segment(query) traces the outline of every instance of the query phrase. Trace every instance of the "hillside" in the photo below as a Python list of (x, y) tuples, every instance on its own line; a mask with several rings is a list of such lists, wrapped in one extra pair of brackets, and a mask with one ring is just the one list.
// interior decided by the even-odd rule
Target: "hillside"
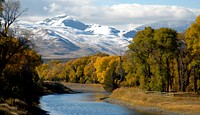
[(127, 50), (127, 46), (129, 42), (125, 37), (121, 36), (120, 35), (120, 30), (111, 27), (98, 25), (96, 24), (91, 25), (87, 25), (73, 18), (66, 15), (61, 15), (63, 16), (58, 16), (51, 18), (46, 19), (43, 21), (35, 23), (26, 22), (24, 21), (20, 21), (19, 24), (22, 29), (27, 29), (33, 33), (34, 35), (31, 39), (32, 42), (36, 45), (36, 49), (43, 57), (44, 58), (75, 58), (88, 55), (94, 54), (98, 52), (101, 52), (106, 53), (112, 55), (120, 55)]

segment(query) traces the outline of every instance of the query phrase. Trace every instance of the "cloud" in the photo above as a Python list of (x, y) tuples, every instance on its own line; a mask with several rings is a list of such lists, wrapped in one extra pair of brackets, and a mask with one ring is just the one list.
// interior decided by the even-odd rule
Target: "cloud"
[[(167, 20), (193, 20), (197, 15), (191, 10), (186, 8), (174, 6), (170, 6), (154, 5), (149, 5), (131, 4), (120, 4), (118, 5), (114, 5), (108, 8), (107, 11), (102, 11), (105, 12), (105, 16), (109, 19), (123, 20), (121, 22), (122, 24), (124, 19), (127, 23), (138, 23), (153, 22)], [(200, 15), (200, 10), (196, 10), (197, 11)]]
[(28, 21), (35, 22), (40, 21), (45, 19), (45, 17), (41, 16), (23, 16), (18, 18), (20, 19), (18, 20)]
[(94, 0), (42, 0), (44, 1), (48, 2), (47, 1), (50, 3), (55, 2), (63, 4), (64, 2), (65, 5), (72, 6), (76, 6), (87, 5), (91, 5), (92, 4)]
[(57, 15), (65, 13), (76, 18), (81, 21), (88, 23), (96, 23), (104, 25), (116, 26), (120, 26), (132, 24), (140, 24), (149, 23), (168, 20), (195, 20), (195, 19), (200, 13), (200, 9), (193, 9), (182, 7), (175, 6), (157, 5), (152, 5), (130, 4), (123, 4), (100, 6), (95, 5), (94, 0), (81, 0), (83, 1), (77, 0), (33, 0), (38, 3), (37, 7), (33, 5), (33, 2), (31, 3), (26, 2), (28, 0), (21, 0), (21, 2), (25, 2), (26, 5), (31, 8), (30, 14), (35, 16), (35, 17), (39, 16), (48, 17)]
[(49, 11), (51, 13), (53, 13), (60, 10), (61, 8), (61, 6), (60, 6), (55, 3), (51, 3), (51, 5), (50, 3), (48, 7), (46, 6), (44, 6), (44, 10)]

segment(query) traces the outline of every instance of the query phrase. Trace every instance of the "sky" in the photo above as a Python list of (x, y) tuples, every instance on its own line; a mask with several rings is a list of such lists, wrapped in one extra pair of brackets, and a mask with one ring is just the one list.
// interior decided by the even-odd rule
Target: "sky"
[(98, 24), (111, 26), (121, 28), (130, 28), (139, 25), (156, 22), (170, 20), (190, 20), (194, 21), (197, 16), (200, 15), (200, 0), (20, 0), (22, 8), (28, 8), (28, 11), (22, 16), (21, 20), (32, 21), (40, 21), (46, 19), (44, 18), (52, 17), (57, 15), (66, 14), (75, 18), (78, 20), (88, 24)]

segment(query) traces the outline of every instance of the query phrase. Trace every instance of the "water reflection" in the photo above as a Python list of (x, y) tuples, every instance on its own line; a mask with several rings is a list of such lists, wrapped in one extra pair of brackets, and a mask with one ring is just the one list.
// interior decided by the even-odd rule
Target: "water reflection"
[(138, 113), (134, 111), (120, 106), (102, 102), (99, 99), (98, 101), (99, 97), (102, 97), (107, 94), (88, 93), (81, 93), (77, 94), (67, 94), (51, 95), (43, 96), (40, 101), (41, 103), (41, 108), (49, 112), (50, 115), (138, 115)]

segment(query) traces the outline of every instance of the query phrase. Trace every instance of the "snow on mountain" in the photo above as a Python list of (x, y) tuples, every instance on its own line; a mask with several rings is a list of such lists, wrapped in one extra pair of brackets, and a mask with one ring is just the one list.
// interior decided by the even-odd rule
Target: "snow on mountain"
[(38, 23), (38, 24), (50, 26), (56, 27), (60, 26), (58, 27), (66, 27), (66, 26), (74, 28), (80, 30), (85, 30), (88, 26), (72, 17), (69, 16), (65, 14), (61, 15), (59, 15), (52, 18), (48, 18), (43, 21), (39, 22)]
[(143, 25), (135, 28), (131, 29), (128, 31), (123, 32), (123, 35), (124, 37), (129, 39), (130, 42), (135, 35), (136, 35), (137, 31), (143, 30), (146, 27), (152, 27), (153, 29), (166, 28), (171, 28), (177, 31), (178, 32), (182, 32), (189, 28), (189, 26), (194, 22), (192, 21), (183, 20), (180, 20), (176, 21), (163, 21), (154, 23), (146, 24)]
[(134, 29), (132, 30), (131, 30), (123, 32), (123, 36), (126, 38), (131, 39), (136, 35), (136, 30)]
[(165, 27), (167, 28), (171, 28), (179, 32), (182, 32), (186, 30), (191, 24), (192, 22), (193, 24), (193, 21), (183, 20), (176, 20), (178, 21), (172, 20), (174, 21), (170, 20), (172, 21), (163, 21), (154, 23), (146, 24), (136, 28), (136, 30), (142, 30), (146, 27), (148, 26), (149, 27), (153, 27), (151, 28), (157, 29)]
[(118, 30), (112, 27), (95, 24), (88, 25), (81, 22), (72, 17), (65, 15), (60, 15), (50, 18), (48, 18), (42, 21), (35, 23), (28, 22), (24, 21), (19, 21), (20, 28), (31, 31), (35, 35), (31, 39), (36, 46), (36, 50), (45, 58), (75, 58), (88, 55), (94, 54), (100, 52), (106, 53), (112, 55), (120, 55), (124, 53), (127, 49), (127, 47), (132, 39), (135, 35), (137, 31), (144, 29), (144, 27), (149, 26), (156, 29), (163, 27), (167, 27), (175, 29), (178, 31), (182, 31), (188, 28), (192, 21), (169, 21), (161, 22), (145, 25), (125, 31)]
[(18, 23), (22, 29), (27, 29), (33, 33), (35, 36), (31, 38), (32, 42), (36, 45), (36, 49), (43, 57), (44, 58), (75, 58), (88, 55), (94, 54), (98, 52), (101, 52), (106, 53), (112, 55), (120, 55), (126, 51), (128, 46), (130, 42), (124, 37), (120, 37), (119, 35), (120, 31), (114, 28), (106, 26), (96, 25), (98, 24), (91, 25), (87, 25), (77, 20), (66, 15), (61, 15), (63, 16), (58, 16), (51, 18), (49, 18), (43, 21), (35, 23), (26, 22), (22, 21)]
[(102, 26), (97, 24), (92, 24), (94, 25), (91, 25), (84, 31), (89, 32), (93, 34), (99, 34), (106, 35), (110, 35), (119, 36), (117, 35), (121, 32), (120, 31), (114, 28), (106, 26)]

